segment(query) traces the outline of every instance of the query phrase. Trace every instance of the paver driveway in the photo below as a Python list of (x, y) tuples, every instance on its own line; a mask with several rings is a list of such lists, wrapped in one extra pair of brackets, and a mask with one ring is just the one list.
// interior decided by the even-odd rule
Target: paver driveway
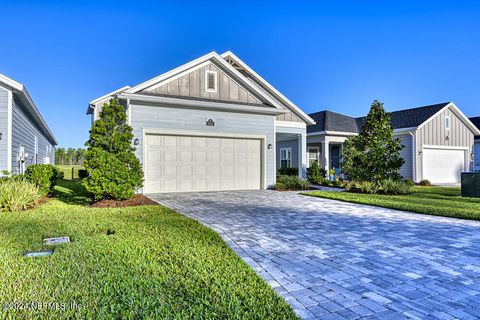
[(166, 194), (148, 195), (152, 198), (211, 227), (220, 234), (227, 243), (289, 302), (302, 318), (342, 319), (369, 318), (394, 319), (409, 318), (448, 319), (452, 318), (473, 319), (480, 317), (480, 222), (428, 216), (304, 196), (291, 192), (261, 191)]

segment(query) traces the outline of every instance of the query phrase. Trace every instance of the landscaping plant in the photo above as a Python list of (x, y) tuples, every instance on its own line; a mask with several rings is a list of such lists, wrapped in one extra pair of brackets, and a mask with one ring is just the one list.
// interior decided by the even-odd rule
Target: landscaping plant
[(320, 167), (317, 161), (314, 161), (307, 170), (307, 176), (309, 181), (313, 183), (320, 184), (320, 185), (324, 182), (326, 174), (326, 173), (325, 169), (321, 168)]
[(278, 175), (299, 176), (298, 175), (298, 168), (292, 167), (287, 167), (283, 168), (279, 168), (278, 171)]
[(425, 180), (421, 180), (419, 183), (420, 186), (431, 186), (431, 182), (429, 180), (423, 179)]
[(368, 181), (378, 183), (386, 179), (401, 180), (399, 171), (405, 160), (400, 156), (400, 152), (404, 147), (401, 143), (400, 139), (394, 137), (394, 133), (390, 121), (390, 116), (385, 110), (382, 103), (375, 100), (372, 105), (364, 124), (358, 136), (347, 139), (344, 146), (342, 167), (344, 172), (348, 175), (350, 179), (358, 181)]
[(0, 210), (5, 211), (17, 211), (24, 210), (28, 208), (33, 206), (37, 200), (41, 198), (42, 194), (40, 193), (39, 189), (35, 184), (30, 182), (23, 178), (16, 177), (14, 178), (8, 178), (0, 180)]
[(59, 170), (55, 166), (48, 164), (34, 164), (28, 166), (25, 173), (25, 178), (32, 183), (38, 187), (39, 191), (42, 195), (46, 195), (50, 193), (53, 189), (56, 184), (57, 179), (59, 175)]
[(275, 190), (305, 190), (309, 189), (309, 183), (307, 179), (302, 179), (297, 176), (279, 175), (281, 176), (277, 176), (277, 182), (274, 187)]
[(139, 161), (134, 153), (135, 149), (132, 145), (133, 134), (131, 126), (127, 124), (126, 114), (124, 108), (117, 99), (111, 99), (109, 103), (104, 105), (99, 115), (99, 119), (95, 121), (90, 131), (90, 137), (86, 144), (88, 148), (85, 157), (85, 167), (88, 173), (88, 177), (84, 181), (84, 185), (87, 190), (92, 193), (95, 200), (109, 199), (120, 200), (130, 199), (134, 194), (135, 189), (140, 188), (143, 182), (143, 172)]

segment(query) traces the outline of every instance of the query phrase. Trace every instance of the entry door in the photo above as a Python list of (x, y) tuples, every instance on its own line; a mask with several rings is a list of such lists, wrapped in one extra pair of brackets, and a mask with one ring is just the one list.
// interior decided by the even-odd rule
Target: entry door
[(261, 152), (262, 144), (260, 139), (244, 139), (213, 137), (163, 135), (146, 135), (145, 148), (145, 193), (169, 192), (239, 190), (260, 189), (262, 180), (262, 161)]

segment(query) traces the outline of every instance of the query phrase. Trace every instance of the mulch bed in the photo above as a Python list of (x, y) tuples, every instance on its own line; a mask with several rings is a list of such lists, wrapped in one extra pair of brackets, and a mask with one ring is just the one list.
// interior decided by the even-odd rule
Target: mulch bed
[(130, 199), (128, 200), (102, 200), (94, 203), (90, 205), (90, 207), (95, 208), (114, 208), (134, 206), (147, 205), (159, 205), (158, 203), (142, 195), (139, 194), (135, 195)]

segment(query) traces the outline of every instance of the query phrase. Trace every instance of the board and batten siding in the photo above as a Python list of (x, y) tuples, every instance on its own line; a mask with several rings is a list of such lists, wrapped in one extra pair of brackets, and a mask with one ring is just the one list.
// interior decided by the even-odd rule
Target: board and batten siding
[(404, 146), (404, 148), (401, 152), (400, 154), (401, 156), (404, 160), (405, 161), (403, 165), (400, 169), (400, 174), (404, 179), (408, 179), (413, 180), (413, 146), (412, 141), (413, 143), (413, 137), (409, 134), (401, 134), (403, 135), (399, 135), (395, 136), (395, 138), (399, 138)]
[[(429, 145), (451, 147), (462, 147), (467, 148), (466, 157), (465, 162), (466, 160), (467, 170), (470, 163), (470, 154), (471, 154), (474, 142), (474, 134), (449, 107), (441, 112), (419, 129), (417, 130), (416, 137), (416, 149), (417, 165), (416, 169), (417, 173), (417, 177), (421, 180), (423, 176), (422, 155), (418, 152), (423, 150), (423, 147)], [(445, 129), (445, 117), (450, 116), (450, 129)], [(448, 140), (445, 138), (448, 136)]]
[[(143, 105), (133, 102), (130, 106), (130, 123), (133, 129), (134, 139), (138, 137), (139, 143), (136, 147), (136, 154), (143, 166), (144, 162), (143, 156), (144, 150), (143, 131), (148, 129), (167, 130), (172, 130), (172, 135), (176, 135), (175, 131), (182, 131), (196, 133), (204, 133), (223, 134), (253, 135), (266, 136), (265, 145), (274, 144), (274, 116), (251, 114), (192, 109), (188, 109), (177, 107), (170, 107)], [(272, 187), (275, 182), (274, 161), (274, 149), (265, 150), (266, 156), (265, 162), (266, 174), (266, 184), (267, 188)], [(215, 122), (215, 126), (207, 126), (206, 122), (209, 118)]]
[(280, 121), (300, 122), (304, 122), (303, 120), (291, 112), (287, 112), (289, 113), (282, 114), (277, 116), (276, 119)]
[[(145, 89), (144, 92), (156, 93), (156, 94), (186, 97), (202, 98), (235, 102), (258, 104), (262, 104), (262, 101), (253, 93), (240, 85), (218, 66), (211, 62), (200, 68), (194, 70), (178, 78), (166, 82), (159, 86), (155, 86)], [(217, 92), (210, 92), (206, 90), (205, 79), (207, 71), (215, 71), (217, 74)]]
[(4, 170), (8, 170), (8, 99), (9, 91), (1, 86), (0, 88), (0, 133), (2, 134), (0, 142), (0, 171)]
[[(25, 151), (29, 156), (25, 163), (25, 167), (35, 163), (34, 155), (35, 149), (35, 135), (38, 140), (38, 163), (41, 164), (46, 163), (47, 157), (52, 164), (54, 160), (54, 146), (49, 141), (31, 118), (17, 99), (13, 99), (12, 116), (12, 156), (11, 154), (12, 170), (13, 173), (19, 173), (20, 169), (17, 161), (17, 157), (21, 146), (23, 146)], [(47, 154), (47, 146), (49, 151)]]

